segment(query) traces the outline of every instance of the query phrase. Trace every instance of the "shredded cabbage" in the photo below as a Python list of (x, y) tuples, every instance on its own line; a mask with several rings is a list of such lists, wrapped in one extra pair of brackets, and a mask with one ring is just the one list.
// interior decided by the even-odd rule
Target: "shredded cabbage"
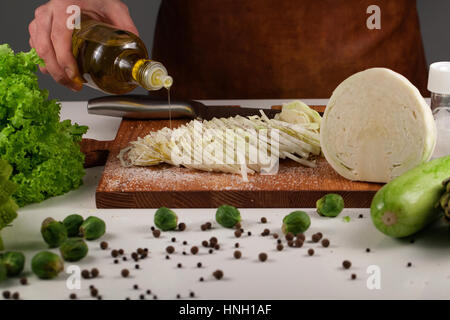
[(320, 128), (321, 118), (319, 114), (301, 101), (295, 101), (284, 105), (281, 112), (274, 119), (270, 119), (260, 110), (261, 115), (246, 117), (238, 116), (227, 118), (215, 118), (209, 121), (194, 120), (175, 129), (166, 128), (150, 133), (146, 136), (130, 143), (130, 146), (122, 150), (118, 156), (123, 166), (152, 166), (163, 163), (200, 170), (240, 174), (246, 182), (248, 180), (247, 175), (259, 172), (270, 172), (275, 169), (279, 159), (287, 158), (309, 167), (315, 167), (315, 156), (321, 155), (320, 140)]

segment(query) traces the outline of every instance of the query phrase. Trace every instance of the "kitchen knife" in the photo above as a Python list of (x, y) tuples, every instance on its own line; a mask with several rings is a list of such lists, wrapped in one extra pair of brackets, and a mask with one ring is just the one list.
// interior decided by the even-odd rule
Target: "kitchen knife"
[[(165, 119), (169, 119), (169, 110), (170, 110), (172, 119), (187, 118), (191, 119), (198, 118), (205, 120), (210, 120), (213, 118), (229, 117), (238, 115), (245, 116), (260, 115), (260, 108), (242, 108), (238, 106), (206, 106), (200, 102), (196, 101), (175, 101), (171, 103), (171, 110), (167, 101), (155, 100), (146, 95), (123, 95), (121, 96), (108, 96), (96, 98), (89, 100), (87, 108), (89, 114), (93, 114), (144, 120)], [(281, 110), (269, 109), (262, 109), (269, 118), (273, 118)]]

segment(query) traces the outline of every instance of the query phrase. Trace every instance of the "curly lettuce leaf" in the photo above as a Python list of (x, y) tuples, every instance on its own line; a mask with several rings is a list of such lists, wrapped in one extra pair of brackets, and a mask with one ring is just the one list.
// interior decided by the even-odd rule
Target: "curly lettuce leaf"
[(14, 53), (8, 45), (0, 45), (0, 158), (6, 160), (13, 168), (12, 180), (18, 185), (14, 198), (20, 206), (35, 202), (40, 202), (50, 197), (60, 195), (80, 186), (85, 172), (83, 167), (84, 157), (80, 150), (79, 143), (88, 127), (71, 124), (70, 120), (60, 121), (60, 113), (61, 105), (55, 100), (48, 100), (48, 91), (39, 89), (36, 73), (38, 64), (43, 66), (43, 62), (38, 56), (34, 49), (26, 53)]

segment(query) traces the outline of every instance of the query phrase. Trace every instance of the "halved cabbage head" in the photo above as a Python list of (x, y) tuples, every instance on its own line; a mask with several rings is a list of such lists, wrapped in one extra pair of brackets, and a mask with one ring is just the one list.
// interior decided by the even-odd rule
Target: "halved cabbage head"
[(328, 162), (339, 174), (348, 179), (352, 180), (384, 183), (389, 181), (421, 163), (429, 160), (434, 150), (436, 142), (436, 126), (430, 108), (416, 87), (403, 76), (391, 70), (383, 68), (373, 68), (353, 75), (340, 84), (335, 90), (327, 106), (322, 120), (320, 137), (322, 150)]

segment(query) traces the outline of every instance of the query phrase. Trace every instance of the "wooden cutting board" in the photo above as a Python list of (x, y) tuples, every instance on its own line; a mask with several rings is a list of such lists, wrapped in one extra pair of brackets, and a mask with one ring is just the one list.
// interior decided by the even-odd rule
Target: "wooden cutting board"
[[(305, 208), (314, 207), (318, 199), (328, 193), (337, 193), (342, 195), (347, 207), (370, 207), (371, 200), (381, 184), (354, 182), (342, 178), (331, 168), (324, 158), (319, 159), (316, 168), (306, 168), (290, 160), (281, 160), (278, 175), (249, 175), (249, 182), (244, 182), (240, 175), (204, 172), (164, 165), (149, 167), (122, 167), (117, 157), (121, 149), (127, 147), (130, 142), (169, 125), (168, 120), (148, 121), (123, 119), (114, 141), (98, 141), (84, 138), (81, 149), (86, 155), (86, 167), (102, 165), (106, 162), (104, 171), (96, 191), (96, 204), (98, 208), (157, 208), (163, 206), (174, 208), (214, 208), (226, 203), (241, 208), (259, 207), (288, 208)], [(173, 120), (171, 124), (175, 127), (187, 122), (187, 120)], [(323, 106), (315, 108), (321, 110)]]

